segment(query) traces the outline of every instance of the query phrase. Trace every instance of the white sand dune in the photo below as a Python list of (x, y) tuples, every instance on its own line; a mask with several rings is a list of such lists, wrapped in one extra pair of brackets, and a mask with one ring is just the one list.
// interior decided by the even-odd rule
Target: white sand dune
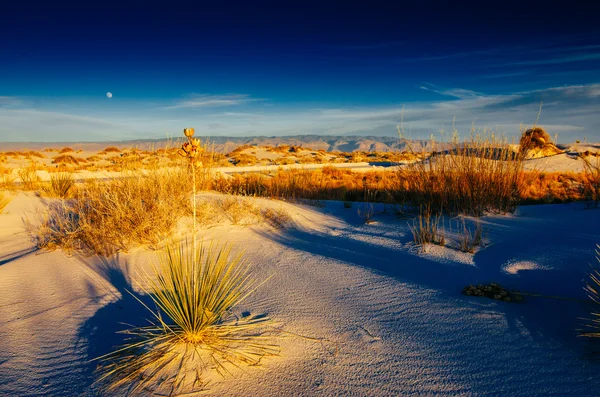
[[(414, 248), (406, 220), (378, 212), (375, 224), (365, 225), (357, 214), (358, 204), (347, 210), (338, 202), (328, 202), (321, 208), (257, 199), (260, 205), (283, 205), (293, 218), (295, 226), (279, 231), (264, 226), (248, 227), (222, 225), (200, 232), (206, 240), (228, 241), (245, 250), (260, 278), (275, 275), (236, 311), (268, 314), (288, 332), (280, 338), (281, 356), (263, 359), (263, 365), (236, 372), (234, 377), (216, 378), (201, 395), (228, 396), (340, 396), (458, 395), (521, 396), (597, 396), (600, 389), (600, 363), (588, 354), (599, 346), (576, 336), (581, 321), (595, 306), (585, 301), (584, 280), (594, 257), (595, 244), (600, 242), (600, 210), (583, 210), (583, 204), (552, 205), (522, 207), (515, 216), (489, 216), (482, 219), (488, 246), (473, 255), (459, 254), (451, 248), (436, 248), (420, 255)], [(148, 314), (127, 291), (137, 276), (157, 255), (140, 247), (103, 263), (96, 258), (69, 257), (61, 252), (35, 251), (22, 223), (24, 217), (32, 218), (40, 198), (20, 193), (0, 217), (0, 396), (94, 396), (94, 364), (88, 360), (108, 352), (122, 339), (115, 331), (126, 328), (120, 322), (142, 325)], [(460, 295), (464, 285), (493, 281), (524, 292), (573, 298), (569, 300), (529, 297), (519, 304)]]

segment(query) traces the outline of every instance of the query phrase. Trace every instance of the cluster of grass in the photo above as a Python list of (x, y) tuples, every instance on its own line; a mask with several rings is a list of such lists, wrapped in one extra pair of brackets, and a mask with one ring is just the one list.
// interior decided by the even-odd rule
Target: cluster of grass
[(481, 216), (487, 213), (502, 213), (513, 212), (519, 203), (524, 160), (524, 156), (517, 154), (507, 141), (490, 134), (479, 135), (473, 134), (467, 140), (460, 142), (457, 135), (448, 143), (438, 149), (432, 140), (433, 154), (425, 161), (413, 162), (399, 168), (398, 172), (404, 194), (404, 200), (414, 206), (430, 205), (434, 209), (450, 214), (462, 214), (476, 216)]
[(7, 192), (1, 191), (0, 192), (0, 215), (9, 203), (10, 203), (11, 199)]
[(439, 212), (435, 213), (430, 206), (426, 205), (420, 208), (419, 215), (409, 227), (413, 235), (413, 239), (416, 245), (424, 250), (427, 244), (434, 244), (444, 246), (446, 243), (443, 227), (440, 229), (440, 222), (442, 218), (442, 214)]
[(592, 207), (597, 207), (600, 202), (600, 156), (581, 156), (582, 161), (584, 162), (585, 178), (585, 189), (586, 197), (590, 202)]
[(51, 175), (49, 183), (42, 186), (42, 190), (47, 196), (52, 197), (64, 198), (69, 198), (74, 191), (75, 181), (73, 175), (70, 173), (61, 173), (63, 172)]
[(481, 223), (477, 222), (473, 231), (470, 230), (463, 219), (462, 222), (462, 228), (459, 241), (459, 249), (464, 252), (471, 253), (475, 253), (476, 248), (482, 246), (483, 242), (483, 229)]
[[(600, 269), (596, 266), (589, 275), (589, 279), (585, 287), (585, 289), (590, 299), (596, 304), (600, 304)], [(587, 325), (589, 331), (581, 333), (582, 336), (597, 338), (600, 338), (600, 311), (594, 311), (592, 314), (592, 318)], [(597, 245), (596, 254), (596, 260), (600, 265), (600, 245)]]
[[(78, 249), (106, 255), (128, 248), (135, 244), (146, 244), (155, 245), (168, 236), (177, 222), (189, 209), (191, 188), (187, 182), (186, 172), (166, 171), (145, 174), (133, 173), (125, 177), (106, 181), (88, 181), (73, 193), (73, 199), (50, 206), (36, 230), (36, 235), (39, 247), (52, 249), (60, 246), (67, 250)], [(56, 189), (62, 196), (70, 194), (71, 179), (67, 176), (61, 175), (55, 179)]]

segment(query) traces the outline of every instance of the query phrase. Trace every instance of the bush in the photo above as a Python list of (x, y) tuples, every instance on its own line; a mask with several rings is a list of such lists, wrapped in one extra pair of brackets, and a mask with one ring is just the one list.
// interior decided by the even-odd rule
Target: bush
[(126, 250), (134, 244), (149, 244), (153, 247), (168, 236), (177, 222), (189, 210), (191, 189), (185, 172), (159, 171), (147, 174), (132, 173), (125, 177), (104, 182), (100, 181), (87, 181), (74, 195), (73, 199), (60, 205), (51, 206), (46, 214), (41, 220), (39, 228), (35, 232), (38, 247), (53, 249), (59, 247), (69, 250), (79, 249), (105, 255), (121, 250)]
[(45, 194), (51, 197), (68, 198), (73, 191), (75, 181), (72, 174), (68, 173), (60, 173), (51, 175), (50, 183), (42, 188)]
[[(410, 203), (414, 208), (426, 205), (449, 214), (461, 214), (475, 216), (481, 216), (489, 212), (498, 213), (514, 212), (520, 199), (521, 177), (523, 170), (523, 156), (518, 155), (505, 141), (492, 135), (473, 135), (467, 140), (461, 143), (456, 134), (452, 141), (445, 144), (438, 150), (435, 141), (430, 142), (434, 152), (425, 160), (411, 163), (400, 167), (397, 174), (401, 182), (400, 192), (405, 196), (400, 201)], [(424, 152), (421, 157), (425, 157)]]

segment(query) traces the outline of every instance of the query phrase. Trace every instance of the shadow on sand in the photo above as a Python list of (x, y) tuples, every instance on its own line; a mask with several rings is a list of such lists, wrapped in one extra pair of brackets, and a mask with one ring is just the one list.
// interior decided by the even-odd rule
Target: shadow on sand
[(84, 265), (103, 279), (107, 284), (106, 288), (101, 290), (97, 287), (90, 285), (91, 292), (104, 301), (108, 299), (109, 303), (103, 306), (79, 328), (78, 337), (80, 341), (86, 345), (87, 364), (85, 370), (85, 375), (88, 380), (88, 389), (96, 388), (95, 381), (97, 377), (95, 372), (99, 363), (96, 359), (114, 351), (116, 347), (123, 345), (128, 337), (118, 332), (131, 328), (149, 325), (148, 319), (152, 316), (140, 301), (152, 309), (155, 305), (148, 295), (139, 294), (131, 285), (130, 268), (128, 263), (117, 255), (110, 258), (99, 257), (87, 258), (80, 258)]

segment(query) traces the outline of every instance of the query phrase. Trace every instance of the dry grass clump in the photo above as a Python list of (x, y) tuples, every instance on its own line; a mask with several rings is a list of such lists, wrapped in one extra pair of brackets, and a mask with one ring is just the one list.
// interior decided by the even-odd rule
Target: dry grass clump
[(482, 246), (483, 242), (483, 229), (480, 222), (477, 222), (473, 231), (469, 230), (463, 218), (462, 223), (462, 227), (461, 234), (459, 240), (459, 249), (463, 252), (471, 253), (475, 253), (476, 248)]
[(600, 200), (600, 156), (586, 156), (588, 157), (581, 156), (581, 158), (584, 163), (585, 185), (585, 189), (586, 199), (590, 201), (592, 207), (598, 207)]
[(239, 153), (232, 157), (231, 156), (231, 161), (234, 165), (239, 166), (248, 166), (255, 165), (258, 161), (257, 157), (255, 155), (244, 153)]
[(166, 171), (158, 171), (153, 173), (132, 173), (126, 177), (105, 181), (88, 181), (73, 194), (73, 198), (60, 205), (50, 206), (46, 214), (41, 217), (39, 226), (34, 232), (39, 247), (53, 249), (58, 247), (68, 250), (77, 249), (105, 255), (111, 254), (119, 250), (126, 250), (134, 244), (147, 244), (154, 246), (169, 236), (177, 222), (186, 212), (190, 205), (189, 200), (191, 188), (186, 181), (188, 175), (184, 172)]
[(69, 153), (70, 152), (74, 152), (74, 149), (73, 149), (69, 147), (65, 147), (59, 151), (59, 154)]
[(49, 183), (42, 187), (42, 190), (47, 196), (51, 197), (66, 198), (70, 197), (74, 190), (75, 181), (73, 175), (70, 173), (66, 173), (61, 172), (51, 175)]
[(79, 159), (73, 156), (73, 155), (66, 154), (62, 154), (52, 159), (52, 164), (68, 164), (77, 165), (80, 163)]
[[(513, 212), (517, 207), (520, 197), (520, 184), (524, 158), (515, 153), (505, 139), (501, 139), (492, 134), (473, 135), (463, 142), (459, 142), (457, 133), (451, 142), (444, 144), (444, 150), (437, 150), (436, 142), (432, 141), (433, 152), (427, 160), (407, 164), (399, 168), (398, 173), (401, 184), (400, 191), (405, 195), (404, 201), (415, 207), (427, 205), (449, 214), (462, 214), (476, 216), (481, 216), (487, 213), (500, 213)], [(407, 140), (407, 147), (411, 147)]]
[(28, 167), (19, 168), (17, 173), (21, 182), (20, 188), (24, 190), (38, 190), (41, 180), (37, 174), (35, 164), (31, 163)]
[(519, 144), (521, 149), (527, 151), (533, 149), (537, 149), (542, 148), (548, 144), (553, 144), (552, 140), (549, 134), (542, 128), (538, 127), (534, 127), (523, 132)]
[(0, 214), (2, 213), (5, 208), (10, 202), (12, 199), (8, 194), (7, 192), (1, 191), (0, 192)]
[[(600, 271), (598, 267), (594, 267), (592, 271), (589, 275), (589, 280), (584, 288), (588, 294), (589, 298), (596, 304), (600, 304)], [(592, 314), (592, 318), (587, 326), (590, 331), (581, 333), (582, 336), (597, 338), (600, 337), (600, 310), (595, 310)], [(600, 262), (600, 245), (596, 245), (596, 259), (599, 264)]]
[(427, 244), (434, 244), (444, 246), (446, 242), (443, 228), (438, 227), (442, 218), (440, 211), (435, 215), (430, 206), (426, 205), (420, 208), (420, 212), (418, 218), (414, 220), (412, 225), (408, 224), (413, 235), (413, 239), (416, 245), (420, 247), (424, 250)]
[(105, 148), (104, 151), (106, 153), (114, 152), (115, 153), (120, 153), (121, 151), (118, 147), (112, 146)]

